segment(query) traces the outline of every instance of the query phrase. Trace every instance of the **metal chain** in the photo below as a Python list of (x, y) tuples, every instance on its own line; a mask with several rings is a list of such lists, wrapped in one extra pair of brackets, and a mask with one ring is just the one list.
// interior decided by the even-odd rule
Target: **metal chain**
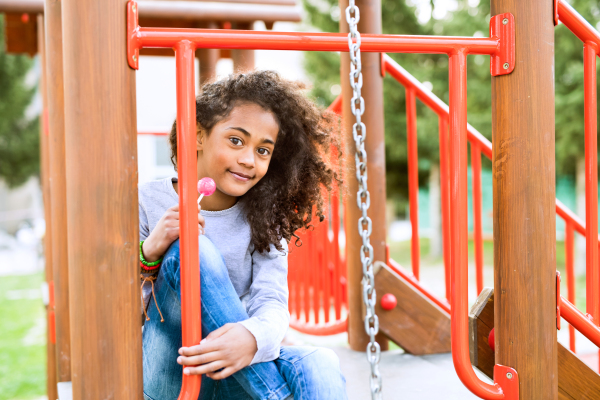
[(381, 400), (382, 379), (378, 367), (381, 353), (380, 345), (376, 342), (375, 337), (379, 330), (379, 321), (375, 313), (376, 295), (374, 285), (373, 260), (373, 248), (369, 241), (372, 230), (372, 222), (367, 213), (370, 203), (370, 196), (367, 186), (367, 156), (365, 148), (366, 126), (361, 120), (365, 106), (361, 91), (363, 81), (360, 50), (361, 42), (361, 37), (357, 27), (360, 17), (359, 9), (356, 5), (354, 0), (350, 0), (349, 5), (346, 9), (346, 19), (349, 26), (348, 43), (351, 62), (350, 67), (350, 84), (353, 90), (353, 96), (351, 102), (351, 109), (356, 118), (356, 122), (353, 126), (353, 135), (356, 147), (355, 159), (356, 167), (356, 176), (358, 181), (357, 204), (362, 213), (358, 221), (358, 228), (362, 241), (360, 256), (363, 269), (363, 300), (366, 306), (365, 329), (370, 338), (370, 342), (367, 346), (367, 357), (371, 367), (370, 385), (372, 400)]

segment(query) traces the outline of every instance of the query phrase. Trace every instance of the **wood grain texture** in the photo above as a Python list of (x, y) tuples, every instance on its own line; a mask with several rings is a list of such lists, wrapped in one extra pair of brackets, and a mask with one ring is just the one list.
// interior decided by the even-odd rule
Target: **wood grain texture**
[[(591, 400), (600, 398), (600, 376), (590, 368), (573, 353), (558, 342), (557, 346), (558, 374), (558, 400)], [(492, 379), (493, 375), (493, 367), (495, 363), (495, 357), (488, 344), (486, 332), (493, 328), (494, 318), (494, 302), (493, 289), (485, 288), (491, 292), (490, 294), (484, 290), (471, 310), (470, 315), (470, 321), (479, 328), (480, 326), (485, 328), (471, 336), (470, 347), (479, 350), (478, 355), (473, 365)], [(541, 397), (531, 397), (536, 399)]]
[[(195, 52), (199, 60), (199, 81), (201, 85), (208, 81), (216, 76), (216, 65), (219, 59), (220, 55), (220, 49), (199, 49)], [(218, 24), (215, 22), (209, 22), (202, 25), (203, 28), (212, 29), (218, 29)]]
[[(45, 128), (46, 122), (44, 118), (47, 108), (48, 103), (47, 92), (47, 79), (45, 71), (46, 59), (44, 32), (44, 19), (43, 15), (37, 15), (38, 33), (38, 53), (40, 57), (41, 72), (39, 88), (42, 100), (42, 118), (40, 118), (40, 182), (42, 190), (46, 231), (43, 241), (45, 264), (45, 281), (49, 286), (53, 278), (52, 243), (52, 229), (51, 206), (49, 172), (49, 138), (48, 133)], [(46, 385), (47, 397), (50, 399), (57, 399), (57, 389), (56, 346), (51, 340), (50, 323), (51, 307), (50, 303), (46, 308), (47, 319), (46, 346)]]
[(38, 41), (38, 26), (36, 14), (26, 14), (28, 19), (24, 22), (22, 13), (5, 13), (4, 17), (5, 31), (4, 33), (6, 46), (6, 52), (10, 54), (27, 54), (31, 56), (37, 54), (39, 46)]
[[(409, 353), (416, 355), (446, 353), (451, 351), (451, 330), (450, 315), (444, 311), (434, 303), (412, 287), (407, 281), (386, 266), (381, 266), (375, 277), (375, 284), (377, 295), (377, 301), (376, 312), (379, 318), (380, 330), (389, 338)], [(380, 301), (382, 296), (389, 292), (397, 298), (397, 306), (392, 310), (388, 311), (381, 308)]]
[(69, 277), (67, 221), (65, 134), (64, 117), (64, 95), (61, 0), (53, 0), (46, 3), (45, 16), (47, 33), (45, 38), (48, 55), (46, 65), (46, 72), (48, 79), (47, 91), (49, 100), (48, 106), (49, 148), (50, 162), (49, 167), (51, 187), (52, 217), (53, 254), (56, 319), (56, 342), (58, 382), (71, 381), (71, 353), (69, 295)]
[(511, 74), (492, 78), (492, 99), (494, 246), (496, 357), (497, 363), (515, 368), (519, 374), (521, 399), (556, 399), (558, 394), (556, 334), (555, 259), (555, 169), (554, 100), (554, 33), (552, 0), (491, 0), (491, 16), (509, 12), (514, 15), (516, 27), (516, 66)]
[[(363, 81), (362, 95), (365, 103), (365, 112), (362, 119), (366, 126), (367, 132), (365, 146), (367, 153), (368, 186), (371, 202), (368, 214), (373, 224), (373, 230), (370, 240), (374, 250), (373, 261), (386, 261), (386, 219), (385, 215), (386, 205), (385, 154), (383, 103), (383, 78), (380, 72), (380, 55), (375, 53), (361, 53)], [(359, 253), (362, 241), (357, 228), (361, 214), (356, 201), (357, 185), (354, 156), (356, 147), (352, 135), (352, 127), (355, 122), (355, 118), (350, 109), (350, 102), (352, 91), (349, 81), (350, 65), (349, 53), (343, 52), (341, 56), (341, 79), (343, 106), (344, 149), (346, 153), (346, 175), (344, 179), (348, 191), (345, 197), (345, 217), (347, 264), (349, 321), (348, 328), (350, 347), (355, 350), (364, 351), (368, 342), (368, 337), (364, 330), (363, 316), (365, 315), (361, 284), (362, 276), (362, 266)], [(360, 20), (358, 28), (361, 33), (381, 33), (381, 0), (367, 1), (359, 0), (355, 2), (360, 9)], [(349, 29), (345, 18), (340, 18), (340, 33), (348, 33)], [(345, 10), (348, 5), (348, 0), (339, 0), (340, 10)], [(387, 348), (384, 335), (378, 337), (383, 350)]]
[(119, 399), (142, 399), (142, 366), (141, 331), (139, 322), (140, 296), (138, 257), (139, 246), (137, 177), (137, 142), (135, 88), (135, 72), (128, 67), (126, 56), (126, 0), (63, 0), (62, 7), (64, 70), (66, 175), (67, 181), (67, 209), (71, 331), (71, 345), (73, 398), (80, 400)]

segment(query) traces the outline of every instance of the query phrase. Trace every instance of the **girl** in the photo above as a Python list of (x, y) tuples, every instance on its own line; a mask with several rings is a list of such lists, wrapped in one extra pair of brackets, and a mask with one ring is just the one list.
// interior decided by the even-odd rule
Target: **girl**
[[(151, 400), (177, 399), (180, 390), (182, 365), (184, 374), (203, 374), (200, 399), (346, 399), (345, 379), (341, 373), (338, 358), (331, 350), (311, 347), (279, 347), (289, 325), (287, 274), (287, 244), (299, 229), (309, 227), (313, 210), (322, 221), (324, 204), (322, 187), (329, 189), (337, 175), (324, 158), (332, 145), (339, 146), (328, 124), (330, 119), (302, 94), (303, 85), (284, 80), (274, 72), (261, 71), (231, 76), (226, 79), (204, 85), (196, 101), (197, 139), (197, 178), (211, 177), (218, 188), (212, 196), (203, 198), (199, 213), (200, 233), (199, 239), (202, 304), (202, 339), (201, 344), (187, 348), (181, 347), (181, 310), (180, 306), (178, 193), (177, 178), (170, 178), (141, 185), (139, 191), (140, 233), (140, 260), (145, 271), (161, 265), (154, 287), (154, 301), (150, 303), (143, 334), (144, 397)], [(170, 135), (172, 159), (176, 167), (177, 143), (175, 125)]]

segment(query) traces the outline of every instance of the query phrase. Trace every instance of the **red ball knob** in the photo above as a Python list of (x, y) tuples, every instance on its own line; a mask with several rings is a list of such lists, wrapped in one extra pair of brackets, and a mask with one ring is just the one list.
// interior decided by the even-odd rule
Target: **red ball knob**
[(489, 336), (488, 337), (488, 344), (493, 351), (495, 351), (495, 340), (494, 327), (490, 332)]
[(397, 304), (397, 300), (395, 296), (391, 293), (387, 293), (382, 296), (381, 301), (381, 307), (385, 310), (389, 311), (395, 308)]

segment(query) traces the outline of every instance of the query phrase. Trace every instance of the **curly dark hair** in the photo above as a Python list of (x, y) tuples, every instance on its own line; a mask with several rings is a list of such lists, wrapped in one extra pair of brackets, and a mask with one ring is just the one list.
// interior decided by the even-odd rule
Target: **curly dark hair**
[[(289, 243), (294, 236), (296, 246), (302, 245), (295, 231), (305, 228), (311, 228), (313, 213), (323, 222), (326, 200), (334, 182), (341, 183), (339, 163), (331, 161), (332, 145), (337, 151), (337, 160), (341, 160), (341, 150), (337, 126), (338, 118), (332, 113), (321, 109), (302, 92), (307, 87), (303, 83), (286, 80), (273, 71), (253, 71), (255, 72), (233, 74), (224, 79), (205, 83), (196, 99), (196, 122), (209, 134), (217, 123), (228, 116), (236, 104), (247, 102), (254, 103), (273, 113), (279, 125), (278, 135), (268, 170), (264, 177), (240, 199), (246, 219), (251, 227), (251, 239), (255, 249), (260, 252), (269, 251), (271, 243), (282, 252), (281, 238), (285, 238)], [(175, 123), (169, 137), (171, 149), (171, 159), (176, 169), (177, 139)]]

